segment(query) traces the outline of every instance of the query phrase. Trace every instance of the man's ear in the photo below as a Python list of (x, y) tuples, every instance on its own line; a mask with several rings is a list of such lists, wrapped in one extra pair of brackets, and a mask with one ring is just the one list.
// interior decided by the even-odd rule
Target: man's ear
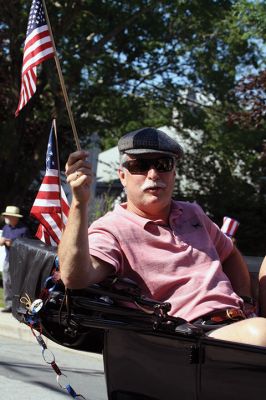
[(124, 173), (123, 169), (119, 168), (118, 171), (118, 175), (122, 185), (125, 187), (126, 186), (125, 177), (125, 171)]

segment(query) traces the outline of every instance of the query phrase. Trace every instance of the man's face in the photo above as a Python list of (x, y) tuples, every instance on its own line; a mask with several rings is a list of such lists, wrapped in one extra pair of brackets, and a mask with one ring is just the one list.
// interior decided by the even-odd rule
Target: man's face
[(164, 155), (156, 154), (144, 154), (146, 155), (131, 156), (127, 155), (126, 162), (121, 164), (125, 166), (119, 170), (119, 175), (121, 182), (126, 189), (128, 202), (128, 207), (137, 212), (138, 210), (145, 214), (149, 215), (158, 214), (162, 210), (169, 207), (174, 186), (175, 176), (175, 162), (173, 158)]
[(19, 218), (14, 216), (9, 216), (5, 217), (5, 223), (11, 226), (16, 226), (19, 221)]

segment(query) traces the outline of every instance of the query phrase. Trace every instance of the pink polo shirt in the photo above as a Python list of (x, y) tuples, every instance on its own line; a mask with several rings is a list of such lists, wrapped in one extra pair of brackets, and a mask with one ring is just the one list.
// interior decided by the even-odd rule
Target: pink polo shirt
[(161, 301), (170, 302), (172, 306), (170, 314), (181, 317), (189, 321), (215, 310), (230, 307), (239, 308), (243, 301), (235, 294), (227, 277), (223, 272), (221, 263), (228, 257), (233, 248), (232, 241), (213, 223), (196, 203), (180, 202), (172, 201), (171, 211), (169, 219), (169, 226), (164, 225), (161, 221), (151, 221), (128, 211), (125, 204), (118, 205), (115, 209), (93, 223), (89, 229), (89, 240), (90, 254), (99, 258), (113, 266), (117, 274), (127, 277), (137, 282), (145, 296)]

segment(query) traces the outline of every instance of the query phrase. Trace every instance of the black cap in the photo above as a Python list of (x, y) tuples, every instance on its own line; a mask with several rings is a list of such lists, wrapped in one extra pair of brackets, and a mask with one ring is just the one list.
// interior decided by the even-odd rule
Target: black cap
[(151, 127), (147, 127), (134, 131), (130, 132), (125, 135), (121, 137), (118, 143), (118, 148), (120, 153), (133, 154), (158, 153), (170, 155), (180, 159), (183, 155), (183, 149), (174, 139), (170, 138), (167, 134), (160, 130)]

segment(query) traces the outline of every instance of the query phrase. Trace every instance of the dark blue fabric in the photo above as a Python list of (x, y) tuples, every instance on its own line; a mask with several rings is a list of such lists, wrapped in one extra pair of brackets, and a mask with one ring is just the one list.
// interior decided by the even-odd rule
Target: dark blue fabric
[[(20, 221), (19, 221), (17, 225), (14, 227), (11, 226), (7, 224), (3, 227), (2, 236), (6, 238), (6, 239), (10, 239), (13, 241), (18, 238), (25, 237), (30, 237), (28, 227), (25, 225)], [(9, 253), (9, 249), (6, 245), (6, 259), (8, 259)]]

